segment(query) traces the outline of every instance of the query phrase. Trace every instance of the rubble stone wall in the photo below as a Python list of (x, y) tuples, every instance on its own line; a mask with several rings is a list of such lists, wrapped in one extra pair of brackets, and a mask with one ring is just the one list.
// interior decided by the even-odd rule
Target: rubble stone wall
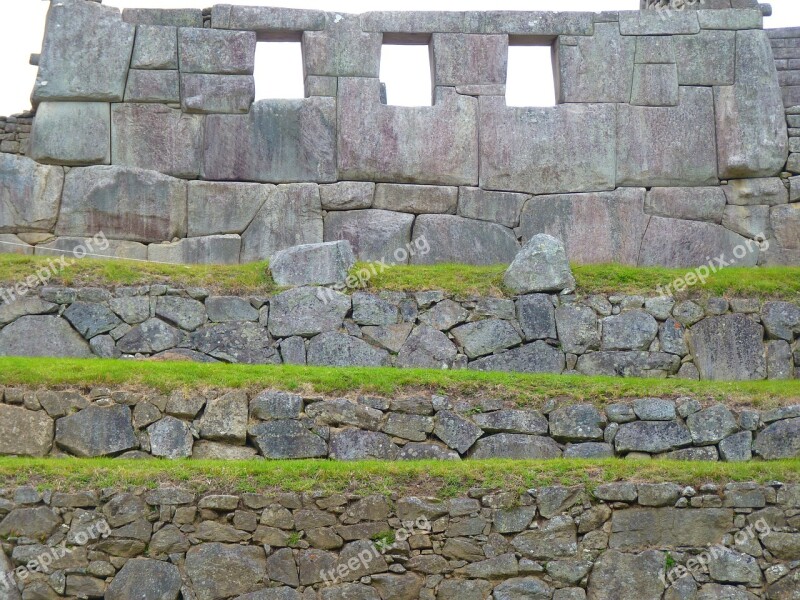
[[(522, 243), (538, 232), (563, 238), (572, 262), (695, 267), (763, 235), (771, 249), (738, 264), (800, 264), (800, 192), (789, 181), (787, 125), (770, 38), (762, 28), (762, 9), (752, 1), (708, 0), (691, 10), (648, 10), (621, 12), (377, 12), (355, 15), (277, 8), (218, 5), (208, 10), (118, 10), (85, 0), (63, 0), (51, 4), (33, 97), (37, 111), (26, 156), (0, 155), (0, 230), (19, 252), (37, 252), (101, 232), (117, 242), (117, 256), (171, 262), (233, 263), (270, 258), (276, 251), (296, 244), (348, 239), (361, 261), (387, 257), (410, 240), (425, 235), (433, 248), (426, 262), (509, 263)], [(382, 43), (427, 43), (431, 51), (434, 103), (429, 107), (390, 107), (382, 103), (379, 73)], [(507, 47), (517, 44), (551, 45), (558, 106), (542, 108), (505, 106)], [(259, 41), (290, 39), (302, 42), (306, 99), (254, 101), (254, 51)], [(2, 140), (8, 151), (23, 151), (22, 138)]]
[(725, 483), (692, 487), (671, 483), (607, 483), (593, 488), (552, 486), (524, 491), (474, 489), (443, 501), (397, 493), (390, 496), (280, 492), (229, 494), (199, 493), (183, 488), (82, 490), (77, 492), (41, 492), (32, 487), (2, 490), (0, 532), (4, 539), (0, 560), (7, 598), (140, 598), (216, 600), (227, 598), (242, 600), (451, 600), (456, 598), (562, 600), (649, 600), (676, 599), (791, 600), (800, 586), (800, 486), (787, 484)]

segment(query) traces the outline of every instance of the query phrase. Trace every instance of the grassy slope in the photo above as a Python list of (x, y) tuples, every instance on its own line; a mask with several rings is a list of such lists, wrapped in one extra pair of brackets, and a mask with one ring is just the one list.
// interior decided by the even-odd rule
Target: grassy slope
[(434, 461), (407, 462), (387, 462), (367, 461), (356, 464), (330, 461), (167, 461), (157, 460), (131, 461), (112, 459), (38, 459), (0, 458), (0, 485), (7, 487), (30, 484), (45, 489), (78, 490), (93, 488), (140, 486), (148, 488), (170, 485), (192, 488), (198, 491), (231, 492), (307, 491), (348, 492), (366, 495), (371, 493), (434, 494), (442, 498), (462, 494), (471, 487), (487, 487), (495, 489), (521, 490), (555, 484), (584, 485), (590, 490), (600, 483), (622, 480), (640, 482), (670, 481), (690, 485), (697, 485), (706, 482), (755, 481), (800, 482), (800, 460), (788, 461), (740, 463), (693, 463), (665, 461), (593, 460), (510, 461), (506, 460), (450, 462)]
[[(101, 260), (83, 259), (57, 275), (51, 282), (70, 286), (87, 285), (107, 286), (165, 283), (178, 287), (204, 287), (216, 293), (269, 294), (277, 288), (269, 276), (267, 262), (228, 266), (182, 265), (167, 265), (119, 260)], [(397, 266), (371, 277), (367, 287), (376, 290), (440, 290), (458, 295), (505, 295), (501, 279), (506, 266), (474, 266), (446, 264), (430, 266)], [(800, 299), (800, 268), (781, 267), (777, 268), (729, 268), (712, 275), (704, 285), (695, 285), (686, 296), (716, 296)], [(667, 286), (677, 278), (686, 275), (687, 269), (638, 268), (615, 265), (592, 265), (574, 267), (579, 294), (608, 293), (656, 295), (659, 286)], [(0, 254), (0, 285), (9, 285), (21, 281), (49, 262), (48, 258)], [(365, 266), (357, 265), (354, 272)]]
[(724, 400), (730, 404), (740, 403), (762, 408), (800, 403), (800, 380), (744, 382), (724, 382), (522, 374), (461, 371), (410, 370), (387, 368), (343, 368), (284, 366), (261, 366), (172, 362), (30, 358), (0, 358), (0, 386), (82, 386), (115, 385), (153, 388), (165, 393), (178, 388), (246, 388), (255, 390), (269, 388), (320, 394), (372, 393), (385, 395), (420, 392), (515, 400), (521, 405), (536, 406), (548, 398), (561, 397), (591, 401), (600, 405), (617, 399), (650, 396), (678, 397), (687, 395), (710, 400)]

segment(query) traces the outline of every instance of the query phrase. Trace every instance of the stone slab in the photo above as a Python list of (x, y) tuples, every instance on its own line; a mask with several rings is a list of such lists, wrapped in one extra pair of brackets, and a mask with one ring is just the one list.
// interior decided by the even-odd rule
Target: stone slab
[(125, 8), (122, 13), (122, 17), (125, 22), (141, 25), (174, 26), (172, 27), (190, 27), (203, 28), (203, 17), (201, 9), (185, 8), (187, 9), (157, 9)]
[(194, 237), (218, 234), (241, 234), (249, 225), (274, 188), (274, 186), (257, 184), (208, 182), (194, 181), (188, 183), (188, 236)]
[(295, 33), (299, 31), (315, 31), (325, 29), (329, 18), (325, 12), (317, 10), (305, 10), (277, 7), (255, 6), (233, 6), (232, 5), (215, 5), (212, 9), (212, 24), (213, 28), (230, 29), (243, 29), (255, 31), (261, 34)]
[(178, 70), (177, 28), (164, 26), (141, 24), (136, 27), (136, 35), (131, 62), (131, 69), (161, 69)]
[(481, 265), (508, 264), (513, 260), (520, 248), (515, 235), (511, 230), (494, 223), (469, 219), (452, 215), (422, 215), (416, 219), (412, 236), (414, 240), (424, 239), (430, 248), (429, 252), (412, 255), (410, 259), (411, 264), (459, 263)]
[(148, 70), (130, 69), (125, 94), (125, 102), (176, 103), (180, 101), (180, 82), (178, 70)]
[(109, 164), (111, 157), (110, 141), (111, 123), (110, 104), (101, 102), (42, 102), (38, 108), (31, 134), (29, 156), (38, 162), (48, 164), (59, 164), (69, 166), (78, 166), (98, 164)]
[(446, 186), (424, 186), (404, 184), (377, 184), (375, 192), (373, 207), (379, 209), (417, 214), (436, 213), (455, 214), (458, 199), (458, 188)]
[(529, 195), (509, 192), (495, 192), (469, 187), (459, 187), (457, 215), (467, 218), (494, 222), (506, 227), (513, 228), (519, 225), (521, 211), (525, 203), (530, 197)]
[(726, 196), (720, 187), (675, 187), (673, 188), (652, 188), (647, 194), (645, 205), (645, 212), (650, 215), (678, 219), (706, 221), (712, 223), (721, 224), (726, 202)]
[(62, 167), (41, 165), (26, 157), (9, 154), (0, 154), (0, 233), (44, 231), (51, 231), (57, 219), (64, 180), (64, 171)]
[(241, 236), (229, 234), (227, 235), (215, 235), (200, 237), (185, 238), (173, 243), (159, 244), (149, 244), (148, 249), (148, 260), (157, 262), (175, 264), (238, 264), (242, 243)]
[(735, 81), (735, 33), (727, 31), (717, 31), (705, 30), (695, 35), (675, 36), (671, 38), (674, 44), (676, 61), (678, 70), (678, 84), (683, 85), (733, 85)]
[(183, 110), (190, 113), (212, 113), (245, 114), (249, 112), (251, 106), (255, 99), (255, 82), (253, 76), (244, 75), (185, 74), (181, 76), (180, 85), (181, 93), (180, 98)]
[(410, 244), (414, 215), (378, 210), (331, 211), (324, 218), (324, 238), (326, 242), (341, 240), (348, 240), (358, 261), (385, 261), (389, 263), (408, 264), (408, 255), (403, 256), (399, 250), (404, 250)]
[(441, 86), (505, 84), (508, 58), (508, 35), (482, 35), (438, 33), (432, 36), (431, 47), (434, 85)]
[(380, 62), (382, 39), (381, 34), (364, 32), (360, 28), (360, 19), (358, 15), (336, 15), (325, 31), (305, 31), (302, 36), (304, 69), (305, 76), (354, 77), (378, 77), (380, 72)]
[(180, 69), (182, 73), (198, 73), (240, 75), (253, 75), (256, 44), (256, 33), (249, 31), (226, 31), (210, 29), (180, 28), (178, 32), (178, 44)]

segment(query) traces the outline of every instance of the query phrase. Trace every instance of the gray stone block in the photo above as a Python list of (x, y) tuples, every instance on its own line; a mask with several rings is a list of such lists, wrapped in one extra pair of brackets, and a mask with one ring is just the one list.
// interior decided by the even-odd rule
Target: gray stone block
[(408, 256), (405, 250), (411, 241), (411, 233), (414, 215), (375, 210), (332, 211), (325, 217), (324, 232), (325, 241), (348, 240), (358, 261), (383, 261), (396, 264), (407, 264)]
[(79, 358), (89, 358), (93, 356), (88, 344), (69, 324), (66, 320), (55, 316), (36, 315), (21, 316), (20, 318), (0, 330), (0, 356), (26, 356), (30, 357), (47, 356), (52, 356)]
[(99, 102), (42, 102), (38, 108), (31, 134), (29, 156), (40, 163), (76, 166), (98, 164), (109, 164), (111, 157), (110, 139), (111, 125), (111, 117), (110, 104)]
[(714, 143), (714, 109), (711, 90), (704, 88), (684, 88), (680, 89), (680, 98), (678, 107), (640, 107), (620, 104), (617, 125), (618, 148), (616, 165), (617, 177), (616, 181), (618, 186), (699, 186), (717, 183), (716, 151)]
[(701, 29), (718, 30), (736, 30), (763, 29), (763, 18), (761, 8), (757, 8), (746, 10), (717, 11), (711, 10), (698, 10), (698, 16)]
[(194, 237), (221, 234), (241, 234), (250, 224), (268, 197), (274, 190), (275, 186), (243, 183), (225, 183), (193, 181), (188, 183), (188, 237)]
[(778, 174), (783, 168), (788, 156), (788, 140), (780, 92), (768, 37), (764, 31), (737, 31), (736, 36), (736, 86), (714, 87), (714, 100), (717, 125), (717, 140), (720, 178), (766, 177)]
[(106, 258), (140, 260), (147, 260), (148, 251), (146, 245), (136, 242), (117, 240), (107, 240), (107, 245), (103, 243), (104, 248), (99, 247), (95, 240), (78, 237), (59, 237), (45, 243), (37, 244), (35, 254), (42, 256), (65, 256), (79, 258), (86, 256), (92, 258)]
[(315, 97), (302, 100), (268, 100), (254, 103), (248, 115), (209, 115), (206, 120), (204, 178), (214, 180), (250, 181), (280, 183), (303, 182), (332, 182), (337, 179), (335, 158), (336, 102), (333, 98)]
[(190, 113), (216, 113), (245, 114), (249, 112), (251, 106), (255, 99), (255, 84), (254, 77), (249, 75), (182, 74), (180, 88), (181, 92), (180, 99), (183, 110)]
[(280, 250), (303, 244), (314, 244), (323, 242), (323, 220), (318, 186), (314, 184), (289, 184), (277, 186), (271, 190), (264, 203), (242, 235), (242, 263), (267, 259)]
[(706, 318), (692, 328), (689, 337), (689, 346), (702, 379), (717, 380), (754, 380), (763, 379), (767, 376), (763, 345), (764, 327), (741, 313)]
[(720, 187), (676, 187), (674, 188), (653, 188), (647, 194), (645, 205), (645, 212), (649, 215), (679, 219), (705, 221), (712, 223), (721, 224), (726, 203), (726, 196)]
[(770, 212), (771, 225), (777, 242), (783, 249), (791, 251), (800, 250), (800, 204), (795, 203), (790, 205), (782, 205), (773, 207)]
[(634, 72), (634, 58), (636, 50), (636, 38), (620, 36), (618, 23), (601, 23), (594, 26), (594, 35), (577, 37), (577, 45), (558, 44), (558, 53), (559, 80), (558, 97), (560, 102), (575, 103), (618, 103), (629, 102), (631, 98), (631, 84)]
[(42, 50), (39, 61), (39, 69), (33, 93), (33, 102), (50, 100), (122, 101), (134, 43), (135, 27), (122, 21), (118, 9), (80, 0), (63, 0), (52, 4), (48, 13)]
[(240, 236), (227, 234), (185, 238), (173, 243), (153, 244), (148, 245), (148, 260), (158, 262), (174, 264), (239, 264), (242, 242)]
[(396, 361), (396, 366), (408, 368), (451, 369), (457, 354), (457, 349), (444, 333), (425, 325), (418, 325), (410, 334), (401, 348)]
[(278, 7), (245, 6), (217, 5), (212, 8), (212, 24), (214, 28), (228, 29), (251, 30), (261, 33), (284, 34), (295, 33), (299, 31), (313, 31), (325, 29), (328, 21), (326, 12), (315, 10), (302, 10)]
[(688, 11), (672, 10), (668, 12), (658, 11), (619, 11), (619, 23), (620, 31), (623, 36), (694, 34), (701, 32), (696, 11)]
[(190, 343), (192, 347), (216, 359), (230, 363), (259, 364), (280, 364), (281, 360), (274, 346), (274, 342), (265, 327), (254, 322), (234, 322), (206, 325), (191, 334)]
[(732, 231), (746, 237), (753, 239), (765, 240), (769, 237), (770, 217), (770, 206), (726, 206), (722, 222), (723, 226)]
[(705, 30), (696, 35), (676, 36), (672, 38), (675, 48), (675, 54), (678, 71), (678, 81), (680, 85), (735, 85), (735, 33), (726, 31), (715, 31)]
[(0, 234), (0, 253), (7, 254), (32, 255), (34, 254), (34, 246), (28, 244), (14, 234)]
[(136, 35), (131, 62), (131, 69), (162, 69), (177, 70), (178, 64), (177, 27), (171, 27), (141, 24), (136, 27)]
[(356, 78), (340, 78), (338, 94), (338, 161), (340, 179), (347, 179), (447, 185), (476, 185), (478, 180), (478, 159), (477, 102), (473, 98), (457, 95), (454, 90), (445, 89), (433, 107), (407, 107), (387, 106), (380, 103), (380, 83), (378, 79)]
[(112, 162), (116, 165), (151, 170), (176, 177), (189, 178), (197, 178), (200, 172), (203, 148), (203, 116), (187, 115), (178, 110), (157, 104), (126, 104), (113, 105), (111, 119), (112, 125), (111, 130)]
[(638, 64), (671, 64), (676, 62), (676, 56), (674, 44), (675, 36), (640, 36), (636, 38), (636, 49), (635, 62)]
[(425, 254), (417, 253), (410, 257), (411, 264), (460, 263), (481, 265), (508, 264), (513, 260), (519, 249), (519, 245), (512, 231), (495, 223), (467, 219), (451, 215), (421, 215), (414, 221), (413, 240), (425, 239), (431, 250)]
[(679, 99), (678, 72), (676, 64), (636, 64), (633, 77), (633, 85), (630, 104), (640, 106), (677, 106)]
[(65, 179), (61, 210), (55, 233), (60, 236), (92, 236), (100, 232), (113, 239), (144, 242), (157, 242), (185, 236), (186, 218), (186, 183), (155, 172), (114, 166), (110, 167), (99, 166), (71, 170)]
[(389, 353), (385, 350), (376, 348), (365, 341), (337, 332), (327, 332), (314, 337), (309, 343), (307, 354), (307, 363), (311, 365), (349, 367), (373, 367), (388, 366)]
[(648, 349), (658, 333), (658, 324), (652, 316), (642, 311), (628, 311), (620, 314), (607, 317), (601, 320), (602, 332), (601, 350), (644, 350)]
[(777, 177), (742, 179), (732, 180), (722, 187), (729, 204), (742, 206), (761, 205), (768, 205), (773, 206), (788, 203), (788, 193), (782, 179)]
[(373, 207), (379, 209), (417, 214), (434, 213), (455, 214), (458, 198), (458, 188), (441, 186), (426, 186), (402, 184), (377, 184), (375, 192)]
[(480, 100), (481, 154), (481, 187), (488, 189), (545, 194), (606, 190), (614, 189), (616, 156), (616, 107), (612, 104), (562, 105), (551, 108), (523, 108), (507, 107), (502, 97), (481, 96)]
[(379, 77), (382, 39), (381, 34), (362, 32), (359, 15), (337, 15), (324, 31), (305, 31), (302, 36), (304, 69), (305, 76), (358, 77)]
[(464, 13), (463, 33), (500, 34), (553, 37), (561, 35), (570, 36), (588, 36), (592, 34), (594, 25), (594, 14), (586, 12), (529, 11), (496, 11), (472, 11)]
[(277, 420), (258, 424), (250, 428), (249, 433), (262, 456), (271, 459), (289, 459), (326, 457), (328, 453), (327, 443), (318, 435), (305, 428), (299, 421), (291, 420)]
[(458, 33), (464, 30), (465, 12), (449, 12), (439, 11), (435, 12), (377, 11), (364, 13), (361, 16), (361, 25), (363, 30), (368, 32), (413, 33), (446, 33), (453, 32)]
[(585, 354), (579, 357), (577, 364), (577, 370), (581, 373), (587, 375), (619, 376), (630, 377), (651, 377), (662, 378), (676, 373), (680, 366), (680, 358), (675, 355), (659, 352), (631, 351), (603, 351)]
[(545, 196), (531, 198), (526, 204), (520, 217), (520, 230), (523, 240), (529, 239), (536, 234), (545, 233), (563, 241), (570, 262), (580, 264), (607, 263), (637, 264), (641, 242), (650, 220), (644, 211), (645, 190), (620, 188), (613, 192)]
[(516, 317), (521, 327), (525, 341), (531, 341), (541, 339), (556, 339), (557, 335), (554, 306), (549, 294), (529, 294), (518, 297), (516, 305)]
[(371, 208), (372, 206), (376, 185), (370, 182), (350, 182), (344, 181), (332, 184), (320, 185), (320, 191), (322, 208), (329, 211), (367, 209)]
[(479, 321), (459, 326), (452, 330), (453, 337), (468, 358), (473, 359), (521, 344), (522, 339), (513, 326), (507, 321), (496, 319), (486, 319)]
[(178, 44), (180, 69), (182, 73), (198, 73), (240, 75), (253, 75), (257, 34), (251, 31), (228, 31), (194, 28), (179, 28), (178, 33)]
[(176, 103), (180, 101), (180, 82), (178, 70), (139, 70), (131, 69), (129, 73), (125, 94), (125, 102)]
[(788, 459), (795, 458), (800, 454), (800, 418), (795, 418), (774, 422), (757, 434), (753, 447), (756, 454), (766, 460)]
[(129, 407), (120, 405), (101, 407), (93, 404), (75, 414), (56, 420), (55, 444), (76, 456), (88, 458), (113, 455), (139, 446), (131, 422), (131, 411)]
[(345, 241), (300, 245), (276, 252), (270, 259), (270, 270), (275, 283), (281, 286), (326, 285), (344, 283), (348, 276), (350, 269), (355, 265), (355, 259), (349, 242)]
[(513, 228), (519, 225), (519, 217), (523, 206), (530, 196), (523, 194), (504, 192), (494, 192), (471, 187), (460, 187), (458, 195), (458, 215), (467, 218), (494, 222), (509, 228)]
[(595, 312), (587, 306), (572, 304), (563, 304), (555, 310), (555, 322), (562, 349), (566, 352), (579, 355), (584, 354), (587, 350), (598, 349), (600, 344), (600, 335), (597, 318)]
[(338, 78), (325, 76), (305, 76), (305, 93), (306, 97), (319, 96), (332, 97), (336, 97), (338, 92)]
[(431, 48), (434, 86), (448, 86), (478, 84), (505, 84), (508, 58), (508, 35), (476, 35), (444, 33), (437, 33), (432, 35)]
[(64, 179), (64, 171), (62, 167), (40, 165), (29, 158), (10, 154), (0, 154), (0, 232), (52, 231), (57, 218)]
[(563, 352), (540, 340), (502, 353), (478, 359), (469, 363), (468, 367), (473, 370), (486, 371), (495, 371), (533, 373), (553, 373), (558, 374), (562, 373), (565, 367), (565, 357)]
[(536, 460), (560, 458), (562, 454), (560, 448), (551, 438), (519, 434), (502, 433), (486, 437), (477, 441), (470, 456), (473, 459), (496, 459), (500, 458)]
[(150, 25), (180, 27), (190, 27), (203, 28), (203, 19), (202, 10), (189, 8), (183, 9), (147, 9), (127, 8), (122, 11), (122, 18), (124, 22), (140, 25)]
[(302, 287), (289, 290), (273, 297), (270, 304), (269, 330), (271, 334), (277, 337), (304, 336), (310, 337), (323, 332), (336, 331), (341, 327), (344, 318), (351, 308), (351, 301), (349, 297), (333, 290), (313, 287)]

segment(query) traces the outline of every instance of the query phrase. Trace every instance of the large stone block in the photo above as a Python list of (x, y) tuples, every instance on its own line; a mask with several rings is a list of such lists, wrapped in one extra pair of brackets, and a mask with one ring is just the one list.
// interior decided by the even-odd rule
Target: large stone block
[(679, 99), (679, 88), (676, 64), (636, 64), (634, 69), (633, 88), (631, 96), (631, 104), (639, 106), (677, 106)]
[(253, 75), (256, 44), (256, 34), (251, 31), (224, 31), (211, 29), (189, 28), (179, 28), (178, 33), (178, 44), (180, 69), (182, 73), (197, 73), (243, 75)]
[(341, 240), (348, 240), (358, 261), (384, 261), (388, 263), (408, 264), (408, 256), (401, 253), (399, 249), (405, 250), (410, 243), (414, 215), (380, 210), (329, 211), (324, 221), (324, 238), (326, 242)]
[(243, 183), (226, 183), (194, 181), (188, 183), (188, 236), (192, 237), (219, 234), (241, 234), (250, 224), (268, 197), (274, 190), (275, 186)]
[(143, 24), (136, 27), (136, 36), (131, 63), (131, 69), (163, 69), (178, 70), (177, 28)]
[(299, 31), (313, 31), (325, 29), (328, 20), (326, 12), (315, 10), (304, 10), (278, 7), (215, 5), (212, 10), (212, 27), (223, 29), (245, 29), (261, 33), (282, 34), (295, 33)]
[(324, 210), (332, 211), (366, 209), (371, 208), (376, 188), (375, 184), (370, 182), (353, 182), (344, 181), (336, 183), (320, 186), (320, 191), (322, 206)]
[(127, 8), (123, 10), (122, 18), (125, 22), (140, 25), (149, 25), (179, 27), (190, 27), (203, 28), (203, 10), (190, 8), (182, 9), (145, 9)]
[(672, 37), (675, 49), (675, 55), (678, 71), (678, 81), (680, 85), (733, 85), (735, 81), (735, 32), (715, 30), (704, 30), (695, 35), (682, 35)]
[(692, 327), (688, 333), (689, 346), (702, 379), (717, 380), (757, 380), (767, 378), (765, 352), (763, 341), (764, 327), (743, 314), (731, 314), (707, 318)]
[(646, 231), (649, 218), (644, 212), (645, 190), (620, 188), (613, 192), (544, 196), (531, 198), (524, 207), (520, 220), (521, 235), (524, 241), (539, 233), (546, 233), (563, 241), (570, 261), (578, 264), (609, 263), (614, 262), (634, 265), (638, 263), (640, 243)]
[(594, 35), (577, 37), (577, 45), (558, 44), (558, 54), (559, 80), (558, 96), (560, 102), (591, 103), (611, 102), (616, 103), (626, 103), (630, 101), (634, 68), (634, 58), (636, 50), (636, 38), (620, 36), (618, 23), (597, 23), (594, 28)]
[(577, 370), (586, 375), (593, 375), (633, 377), (644, 377), (663, 378), (669, 375), (674, 375), (680, 367), (680, 360), (678, 356), (662, 352), (628, 351), (602, 351), (583, 354), (577, 362)]
[(778, 243), (783, 249), (792, 250), (800, 250), (800, 204), (793, 203), (789, 205), (781, 205), (773, 207), (770, 211), (770, 219), (773, 232)]
[(341, 327), (344, 318), (351, 308), (350, 298), (338, 292), (315, 287), (302, 287), (289, 290), (273, 297), (271, 303), (271, 312), (269, 320), (269, 329), (271, 334), (277, 337), (303, 336), (310, 337), (320, 333), (336, 331)]
[(615, 188), (616, 140), (616, 107), (612, 104), (562, 105), (550, 108), (527, 108), (507, 107), (503, 97), (482, 96), (480, 100), (481, 160), (481, 188), (543, 194), (610, 190)]
[(75, 456), (89, 458), (113, 455), (137, 447), (138, 443), (132, 425), (131, 410), (128, 406), (120, 405), (104, 406), (92, 405), (76, 413), (56, 420), (55, 441), (57, 445)]
[(86, 358), (92, 357), (92, 353), (86, 341), (72, 328), (66, 320), (55, 316), (33, 315), (21, 317), (9, 325), (0, 330), (0, 356), (61, 357)]
[(699, 186), (717, 183), (716, 150), (714, 143), (714, 107), (710, 88), (680, 88), (680, 98), (678, 107), (643, 107), (620, 104), (616, 130), (618, 142), (616, 165), (617, 186)]
[(122, 21), (119, 9), (81, 0), (61, 0), (51, 4), (48, 13), (42, 50), (39, 61), (39, 69), (33, 93), (34, 102), (45, 100), (59, 100), (122, 101), (134, 43), (135, 27)]
[(99, 166), (71, 170), (65, 179), (61, 210), (55, 234), (62, 236), (90, 236), (102, 232), (109, 238), (143, 242), (158, 242), (186, 236), (186, 183), (155, 172), (114, 166), (110, 167)]
[(0, 455), (46, 456), (52, 447), (54, 431), (54, 421), (43, 411), (34, 411), (21, 407), (2, 405), (0, 410)]
[(720, 508), (707, 508), (688, 511), (672, 508), (636, 508), (614, 511), (612, 521), (612, 532), (609, 546), (614, 549), (627, 550), (652, 547), (661, 548), (693, 547), (704, 548), (721, 542), (723, 538), (733, 527), (733, 510)]
[(765, 205), (775, 206), (789, 203), (789, 194), (782, 179), (777, 177), (733, 180), (721, 187), (729, 204), (742, 206)]
[(197, 178), (200, 172), (203, 140), (203, 116), (187, 115), (178, 110), (157, 104), (125, 104), (114, 104), (112, 111), (112, 162), (116, 165), (152, 170), (177, 177), (190, 178)]
[(520, 248), (514, 233), (510, 230), (495, 223), (473, 220), (451, 215), (422, 215), (416, 218), (413, 234), (413, 240), (425, 239), (430, 249), (426, 254), (416, 253), (409, 260), (413, 264), (459, 263), (481, 265), (508, 264), (513, 260)]
[(717, 129), (717, 141), (720, 178), (766, 177), (779, 174), (788, 158), (788, 137), (782, 99), (769, 40), (764, 30), (736, 31), (736, 86), (714, 87), (714, 99)]
[(373, 208), (418, 214), (433, 213), (444, 213), (451, 214), (455, 213), (458, 200), (458, 188), (445, 186), (424, 186), (404, 184), (377, 184), (373, 204)]
[(494, 371), (532, 373), (553, 373), (558, 374), (562, 373), (565, 367), (565, 357), (563, 352), (540, 340), (502, 353), (481, 358), (469, 363), (469, 369), (481, 371)]
[[(639, 258), (639, 266), (659, 266), (680, 268), (707, 265), (714, 259), (722, 258), (730, 266), (754, 266), (758, 263), (760, 248), (753, 240), (749, 240), (719, 225), (702, 222), (655, 217), (651, 218), (642, 242)], [(718, 262), (713, 262), (714, 267), (719, 267)]]
[(36, 245), (35, 254), (39, 256), (66, 256), (79, 258), (84, 255), (93, 258), (111, 258), (141, 260), (147, 260), (148, 256), (147, 246), (137, 242), (114, 240), (107, 240), (107, 246), (104, 242), (101, 248), (95, 240), (78, 237), (58, 237), (50, 241)]
[(435, 86), (449, 86), (479, 84), (505, 84), (508, 58), (508, 35), (486, 35), (437, 33), (432, 36), (431, 49), (433, 60), (433, 80)]
[(349, 242), (345, 241), (322, 243), (296, 246), (275, 253), (270, 260), (270, 270), (274, 281), (280, 286), (325, 285), (344, 283), (355, 261)]
[(205, 179), (283, 183), (302, 182), (332, 182), (337, 179), (335, 156), (336, 102), (333, 98), (316, 97), (300, 100), (268, 100), (254, 103), (248, 115), (211, 115), (206, 118), (204, 177)]
[(176, 103), (180, 101), (180, 85), (179, 72), (175, 70), (141, 70), (131, 69), (129, 75), (125, 95), (125, 102)]
[(10, 154), (0, 154), (0, 232), (51, 231), (57, 219), (64, 179), (64, 171), (62, 167), (40, 165), (29, 158)]
[(242, 114), (248, 113), (255, 98), (255, 82), (253, 76), (241, 75), (183, 74), (181, 78), (181, 99), (183, 111), (194, 113), (219, 113)]
[(495, 222), (506, 227), (513, 228), (519, 225), (521, 210), (530, 196), (525, 194), (506, 192), (496, 192), (483, 190), (479, 188), (463, 187), (459, 189), (457, 213), (462, 217)]
[(100, 102), (42, 102), (38, 108), (31, 134), (29, 156), (40, 163), (76, 166), (98, 164), (109, 164), (111, 157), (110, 146), (111, 116), (109, 104)]
[(698, 187), (686, 188), (682, 187), (670, 188), (654, 188), (649, 191), (645, 202), (645, 212), (649, 215), (679, 219), (704, 221), (721, 224), (726, 202), (726, 196), (720, 187), (713, 187)]
[(359, 15), (338, 15), (324, 31), (304, 31), (302, 39), (303, 49), (304, 71), (306, 76), (355, 77), (379, 77), (382, 39), (381, 34), (362, 32)]
[(173, 243), (155, 244), (148, 245), (148, 260), (162, 263), (181, 264), (237, 264), (240, 258), (242, 242), (240, 235), (227, 234), (185, 238)]
[(477, 103), (474, 98), (458, 95), (452, 89), (444, 89), (433, 107), (410, 107), (388, 106), (380, 103), (380, 81), (375, 78), (340, 78), (338, 89), (338, 162), (340, 177), (345, 179), (449, 185), (476, 185), (478, 180), (478, 154)]
[(619, 25), (621, 34), (625, 36), (659, 35), (694, 34), (701, 32), (697, 12), (691, 11), (672, 10), (668, 11), (619, 11)]
[(318, 185), (312, 184), (287, 184), (278, 186), (272, 189), (258, 212), (242, 235), (242, 262), (247, 262), (267, 259), (276, 252), (296, 245), (319, 243), (323, 241), (323, 225), (321, 203)]

